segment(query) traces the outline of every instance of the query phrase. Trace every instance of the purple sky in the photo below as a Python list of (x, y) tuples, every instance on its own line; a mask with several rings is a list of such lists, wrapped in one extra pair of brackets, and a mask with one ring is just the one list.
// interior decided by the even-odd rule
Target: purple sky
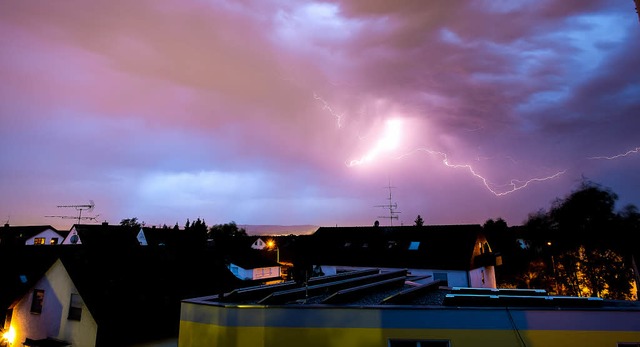
[(44, 217), (50, 215), (77, 215), (76, 211), (55, 206), (95, 201), (96, 209), (86, 214), (113, 223), (135, 216), (148, 225), (181, 223), (201, 217), (208, 223), (350, 225), (390, 224), (389, 211), (375, 206), (389, 204), (389, 183), (399, 218), (392, 223), (411, 225), (419, 213), (427, 224), (479, 223), (501, 217), (513, 226), (577, 188), (584, 177), (609, 188), (619, 195), (619, 205), (640, 204), (640, 23), (632, 0), (584, 0), (577, 2), (549, 0), (401, 1), (151, 1), (2, 1), (0, 9), (0, 217), (13, 225), (46, 224), (67, 228), (75, 221)]

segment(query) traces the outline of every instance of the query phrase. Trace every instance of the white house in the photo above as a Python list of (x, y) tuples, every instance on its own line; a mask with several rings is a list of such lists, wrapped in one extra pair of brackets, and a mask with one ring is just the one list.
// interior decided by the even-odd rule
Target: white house
[(13, 346), (23, 345), (28, 346), (50, 345), (67, 346), (96, 346), (97, 324), (84, 302), (61, 260), (57, 259), (42, 278), (37, 281), (34, 286), (11, 306), (6, 320), (5, 329), (10, 332), (11, 341)]
[(261, 250), (267, 247), (267, 243), (264, 242), (261, 238), (257, 238), (252, 244), (251, 247), (252, 249)]
[(333, 275), (341, 272), (372, 268), (377, 268), (383, 271), (391, 271), (399, 269), (407, 269), (412, 282), (425, 283), (437, 280), (446, 280), (449, 286), (484, 288), (496, 288), (495, 266), (501, 265), (500, 255), (492, 252), (480, 225), (444, 225), (438, 226), (354, 227), (321, 227), (313, 234), (305, 251), (313, 265), (314, 275)]
[(101, 224), (76, 224), (72, 227), (67, 235), (62, 242), (63, 245), (80, 245), (89, 242), (94, 245), (98, 245), (108, 243), (117, 243), (121, 245), (147, 245), (146, 237), (142, 229), (131, 228), (118, 225), (110, 225), (106, 222)]
[(8, 243), (28, 245), (57, 245), (62, 243), (65, 237), (64, 234), (58, 231), (50, 225), (30, 226), (11, 226), (6, 223), (0, 231), (0, 243)]

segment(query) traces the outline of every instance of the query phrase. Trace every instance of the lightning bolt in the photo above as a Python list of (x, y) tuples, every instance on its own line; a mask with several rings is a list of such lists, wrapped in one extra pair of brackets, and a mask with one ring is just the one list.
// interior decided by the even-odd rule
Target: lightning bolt
[(377, 156), (386, 151), (391, 151), (397, 147), (399, 143), (401, 135), (401, 121), (397, 119), (389, 119), (386, 123), (385, 131), (382, 137), (378, 140), (373, 148), (365, 155), (361, 158), (352, 160), (346, 165), (349, 167), (360, 165), (373, 160)]
[[(481, 180), (486, 189), (496, 196), (504, 196), (522, 189), (535, 182), (540, 182), (550, 180), (558, 177), (566, 172), (566, 170), (559, 171), (552, 175), (545, 177), (533, 178), (526, 180), (511, 179), (508, 184), (499, 185), (491, 183), (487, 178), (476, 172), (476, 171), (470, 164), (452, 164), (449, 159), (446, 153), (432, 150), (425, 148), (419, 148), (397, 157), (398, 160), (417, 152), (424, 152), (441, 157), (444, 165), (451, 168), (458, 169), (465, 169), (475, 177)], [(498, 187), (505, 188), (500, 191), (496, 189)]]
[(342, 124), (341, 122), (344, 114), (339, 114), (333, 110), (331, 106), (321, 97), (314, 92), (313, 95), (315, 100), (316, 100), (320, 101), (323, 105), (322, 109), (324, 110), (328, 110), (330, 114), (334, 116), (336, 119), (336, 123), (338, 128), (342, 128)]
[(589, 157), (588, 159), (594, 160), (603, 159), (608, 160), (612, 160), (623, 157), (629, 156), (629, 155), (638, 153), (640, 151), (640, 147), (636, 147), (635, 149), (632, 149), (624, 153), (619, 154), (612, 156), (601, 156)]

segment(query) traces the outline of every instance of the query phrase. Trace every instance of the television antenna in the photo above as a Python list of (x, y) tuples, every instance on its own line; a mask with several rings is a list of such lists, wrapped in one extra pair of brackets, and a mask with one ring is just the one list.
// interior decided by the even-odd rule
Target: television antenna
[(399, 217), (400, 216), (396, 215), (402, 213), (395, 210), (397, 210), (397, 203), (392, 201), (392, 189), (397, 187), (395, 187), (391, 186), (390, 181), (388, 185), (388, 186), (383, 188), (387, 188), (389, 191), (389, 197), (387, 198), (389, 202), (388, 204), (381, 205), (377, 205), (374, 207), (379, 207), (384, 208), (389, 210), (389, 215), (387, 216), (378, 216), (378, 218), (386, 218), (390, 220), (390, 223), (392, 227), (393, 225), (393, 220), (395, 219), (399, 219)]
[(96, 221), (99, 215), (93, 216), (82, 216), (83, 211), (89, 212), (93, 211), (95, 206), (94, 202), (90, 199), (89, 204), (69, 205), (58, 205), (57, 208), (73, 208), (78, 212), (78, 216), (66, 216), (58, 215), (44, 216), (49, 217), (67, 219), (77, 219), (77, 225), (83, 220), (91, 220)]

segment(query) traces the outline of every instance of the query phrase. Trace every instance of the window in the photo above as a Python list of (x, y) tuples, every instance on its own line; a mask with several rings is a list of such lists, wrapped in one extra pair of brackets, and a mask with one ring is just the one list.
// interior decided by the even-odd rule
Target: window
[(42, 311), (43, 304), (44, 298), (44, 290), (40, 289), (34, 289), (32, 297), (31, 309), (30, 312), (36, 314), (40, 314)]
[(390, 339), (388, 347), (450, 347), (450, 343), (449, 340), (400, 340)]
[(81, 319), (82, 309), (83, 303), (81, 298), (79, 294), (75, 294), (71, 293), (68, 317), (69, 320), (75, 320), (80, 321)]
[(433, 275), (433, 279), (434, 281), (441, 280), (448, 281), (448, 277), (447, 273), (442, 273), (434, 272)]
[(420, 246), (420, 242), (418, 241), (412, 241), (409, 246), (408, 250), (418, 250), (419, 246)]
[(46, 239), (42, 237), (38, 237), (34, 239), (34, 245), (44, 245)]
[(58, 243), (58, 238), (56, 237), (52, 238), (51, 237), (50, 244), (51, 245), (57, 245)]

